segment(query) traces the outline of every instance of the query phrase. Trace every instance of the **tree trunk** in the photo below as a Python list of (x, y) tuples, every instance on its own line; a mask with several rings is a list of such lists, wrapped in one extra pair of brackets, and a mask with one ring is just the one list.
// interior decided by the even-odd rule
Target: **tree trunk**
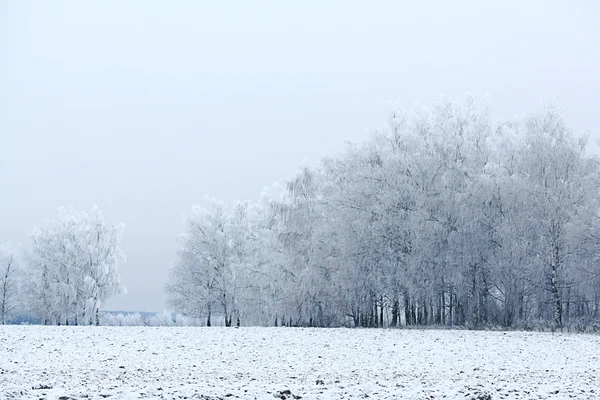
[(518, 314), (519, 320), (523, 320), (525, 318), (524, 309), (524, 296), (520, 295), (518, 299), (519, 301), (519, 305)]
[(469, 302), (469, 306), (471, 309), (471, 317), (472, 321), (471, 322), (474, 327), (478, 327), (478, 314), (477, 305), (478, 307), (477, 291), (476, 278), (477, 270), (475, 265), (473, 265), (471, 270), (472, 278), (471, 297)]
[(550, 266), (551, 270), (550, 279), (550, 283), (554, 310), (553, 311), (555, 324), (557, 328), (562, 328), (563, 318), (563, 314), (562, 303), (559, 291), (558, 280), (558, 272), (560, 265), (560, 245), (559, 241), (560, 235), (560, 224), (558, 224), (554, 221), (552, 221), (550, 232), (552, 239), (552, 249)]
[(399, 300), (396, 298), (395, 298), (393, 303), (392, 310), (392, 317), (391, 326), (393, 327), (397, 327), (398, 323), (399, 304)]
[(565, 306), (563, 318), (564, 322), (566, 322), (567, 326), (569, 324), (570, 310), (571, 296), (571, 292), (570, 287), (567, 291), (566, 306)]
[(383, 296), (381, 296), (380, 299), (380, 319), (379, 326), (382, 327), (384, 326), (384, 309)]
[(481, 323), (486, 324), (488, 323), (488, 290), (487, 279), (485, 269), (482, 274), (482, 282), (483, 286), (481, 290), (480, 297), (480, 307), (479, 305), (480, 312), (479, 319)]
[(226, 327), (230, 326), (229, 322), (228, 321), (228, 315), (227, 300), (226, 295), (227, 294), (223, 293), (222, 298), (223, 312), (225, 320), (225, 325)]
[(4, 291), (3, 293), (2, 304), (0, 305), (1, 321), (2, 325), (5, 325), (5, 320), (6, 322), (5, 315), (5, 308), (6, 298), (5, 300), (6, 295)]
[(441, 321), (442, 325), (446, 325), (446, 311), (445, 292), (444, 287), (442, 287), (441, 300)]
[(325, 319), (322, 305), (319, 301), (318, 308), (318, 326), (321, 327), (325, 327)]
[(6, 304), (7, 300), (8, 282), (8, 273), (7, 273), (4, 278), (3, 288), (2, 295), (2, 304), (1, 302), (0, 307), (1, 321), (2, 325), (5, 325), (6, 321)]
[(404, 298), (404, 302), (405, 320), (405, 324), (407, 325), (411, 325), (412, 320), (411, 315), (411, 309), (409, 296), (406, 292), (403, 296)]
[(558, 287), (558, 268), (557, 264), (555, 260), (554, 261), (551, 266), (551, 292), (553, 297), (554, 309), (554, 319), (555, 323), (558, 328), (562, 328), (562, 306), (559, 292)]
[(435, 313), (434, 312), (434, 307), (433, 302), (430, 302), (430, 306), (429, 304), (430, 310), (430, 319), (428, 323), (428, 324), (433, 325), (436, 323)]
[(449, 316), (448, 314), (449, 319), (449, 323), (451, 326), (454, 325), (454, 311), (455, 313), (454, 306), (454, 297), (452, 287), (449, 291), (449, 306), (448, 304), (449, 310)]

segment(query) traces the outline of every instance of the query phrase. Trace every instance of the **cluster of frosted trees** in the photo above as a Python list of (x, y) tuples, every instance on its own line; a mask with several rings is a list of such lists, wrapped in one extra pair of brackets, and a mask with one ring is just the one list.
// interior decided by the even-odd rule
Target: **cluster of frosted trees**
[(285, 184), (268, 187), (258, 204), (236, 203), (231, 207), (212, 199), (208, 207), (194, 207), (179, 241), (178, 260), (171, 270), (166, 288), (172, 309), (186, 315), (204, 319), (206, 324), (249, 325), (357, 326), (442, 325), (526, 327), (539, 323), (556, 327), (600, 320), (600, 162), (585, 153), (586, 141), (575, 137), (553, 106), (516, 121), (494, 122), (485, 106), (477, 106), (469, 99), (464, 106), (445, 101), (428, 108), (391, 112), (388, 127), (363, 144), (349, 146), (343, 154), (323, 160), (317, 168), (304, 168)]
[(110, 226), (106, 224), (99, 209), (96, 206), (91, 214), (77, 212), (72, 209), (59, 208), (59, 218), (43, 227), (33, 229), (30, 234), (31, 244), (30, 249), (18, 251), (7, 245), (0, 247), (0, 272), (2, 276), (0, 283), (0, 307), (2, 323), (17, 312), (34, 316), (43, 324), (87, 325), (98, 324), (98, 311), (100, 304), (125, 290), (120, 284), (117, 268), (125, 259), (120, 247), (122, 226)]

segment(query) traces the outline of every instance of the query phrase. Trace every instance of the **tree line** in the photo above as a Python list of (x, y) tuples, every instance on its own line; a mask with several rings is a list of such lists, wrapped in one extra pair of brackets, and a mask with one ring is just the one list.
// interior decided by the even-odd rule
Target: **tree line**
[[(463, 104), (444, 100), (429, 107), (419, 106), (411, 110), (392, 109), (387, 126), (362, 143), (349, 145), (339, 156), (327, 157), (314, 167), (303, 167), (292, 179), (266, 187), (257, 203), (237, 202), (230, 206), (216, 199), (208, 199), (206, 206), (193, 206), (183, 233), (178, 236), (177, 262), (171, 267), (165, 287), (169, 306), (185, 324), (220, 325), (392, 327), (401, 326), (462, 326), (473, 328), (600, 327), (600, 161), (586, 152), (587, 138), (574, 136), (557, 108), (549, 105), (535, 114), (504, 122), (493, 119), (487, 106), (469, 99)], [(97, 207), (89, 214), (61, 207), (58, 219), (30, 232), (30, 245), (26, 250), (0, 245), (0, 323), (4, 323), (17, 312), (30, 314), (44, 324), (100, 324), (99, 305), (125, 291), (119, 280), (118, 267), (126, 261), (121, 246), (123, 225), (107, 225)], [(106, 324), (132, 324), (136, 318), (107, 316)]]
[(177, 262), (172, 266), (166, 288), (172, 310), (204, 320), (206, 325), (267, 325), (380, 327), (411, 326), (443, 326), (535, 328), (598, 324), (600, 317), (600, 207), (600, 162), (586, 153), (587, 138), (574, 135), (555, 106), (547, 106), (535, 114), (508, 121), (494, 121), (487, 106), (468, 99), (463, 105), (444, 100), (430, 107), (391, 111), (387, 127), (360, 144), (350, 144), (342, 154), (325, 158), (315, 167), (305, 167), (285, 183), (268, 186), (257, 203), (237, 202), (230, 207), (217, 199), (208, 199), (208, 206), (194, 206), (186, 221), (186, 231), (178, 236)]

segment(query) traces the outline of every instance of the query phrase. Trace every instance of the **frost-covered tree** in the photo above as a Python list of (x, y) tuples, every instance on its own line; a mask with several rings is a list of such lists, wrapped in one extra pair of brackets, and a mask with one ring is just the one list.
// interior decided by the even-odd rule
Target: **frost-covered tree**
[(192, 208), (192, 215), (186, 219), (187, 232), (179, 237), (180, 248), (178, 260), (171, 271), (171, 276), (167, 286), (171, 306), (182, 313), (196, 318), (205, 317), (207, 326), (213, 325), (212, 318), (214, 314), (221, 315), (226, 325), (230, 325), (235, 302), (236, 288), (236, 280), (234, 266), (236, 260), (229, 221), (230, 217), (223, 202), (212, 199), (207, 199), (210, 204), (209, 208), (197, 206)]
[(557, 327), (561, 327), (569, 316), (571, 303), (578, 303), (585, 300), (578, 289), (581, 283), (580, 264), (585, 262), (579, 249), (580, 231), (600, 207), (598, 174), (599, 164), (597, 160), (585, 156), (585, 140), (575, 138), (557, 111), (551, 107), (527, 119), (523, 127), (524, 142), (521, 148), (522, 153), (519, 177), (524, 191), (522, 209), (527, 211), (522, 220), (528, 227), (526, 239), (531, 257), (530, 267), (534, 278), (539, 280), (534, 284), (548, 293), (546, 298), (540, 294), (539, 304), (552, 304), (551, 308), (541, 306), (538, 312), (539, 318), (549, 318), (547, 312), (551, 309), (551, 315)]
[(99, 324), (98, 314), (99, 306), (114, 296), (126, 292), (120, 282), (118, 267), (126, 260), (120, 246), (122, 238), (123, 226), (106, 224), (99, 208), (94, 206), (92, 213), (77, 212), (71, 208), (59, 208), (59, 220), (51, 222), (40, 228), (36, 228), (31, 231), (32, 248), (27, 256), (28, 278), (25, 288), (30, 309), (45, 324)]
[(14, 313), (17, 308), (18, 302), (18, 264), (16, 250), (8, 244), (2, 244), (0, 247), (0, 322), (3, 326), (7, 322), (9, 317)]

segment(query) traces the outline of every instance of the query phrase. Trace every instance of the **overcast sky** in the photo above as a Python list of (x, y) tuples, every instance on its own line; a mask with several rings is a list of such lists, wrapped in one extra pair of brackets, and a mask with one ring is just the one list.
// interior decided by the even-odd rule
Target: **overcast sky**
[(592, 131), (592, 137), (600, 137), (600, 6), (597, 1), (300, 1), (216, 1), (124, 1), (66, 2), (0, 1), (0, 241), (27, 244), (27, 230), (55, 217), (57, 206), (73, 204), (77, 209), (90, 211), (94, 203), (100, 205), (108, 222), (126, 224), (123, 246), (128, 262), (120, 268), (122, 280), (130, 293), (107, 304), (105, 309), (159, 311), (165, 309), (164, 281), (175, 256), (175, 236), (183, 230), (183, 219), (192, 204), (202, 204), (205, 194), (231, 201), (237, 199), (256, 200), (264, 186), (293, 175), (304, 162), (314, 163), (323, 155), (342, 151), (345, 140), (363, 140), (373, 129), (385, 127), (389, 101), (409, 106), (415, 101), (431, 103), (444, 93), (460, 101), (468, 91), (479, 98), (489, 93), (496, 117), (509, 117), (535, 111), (545, 98), (556, 100), (576, 132)]

